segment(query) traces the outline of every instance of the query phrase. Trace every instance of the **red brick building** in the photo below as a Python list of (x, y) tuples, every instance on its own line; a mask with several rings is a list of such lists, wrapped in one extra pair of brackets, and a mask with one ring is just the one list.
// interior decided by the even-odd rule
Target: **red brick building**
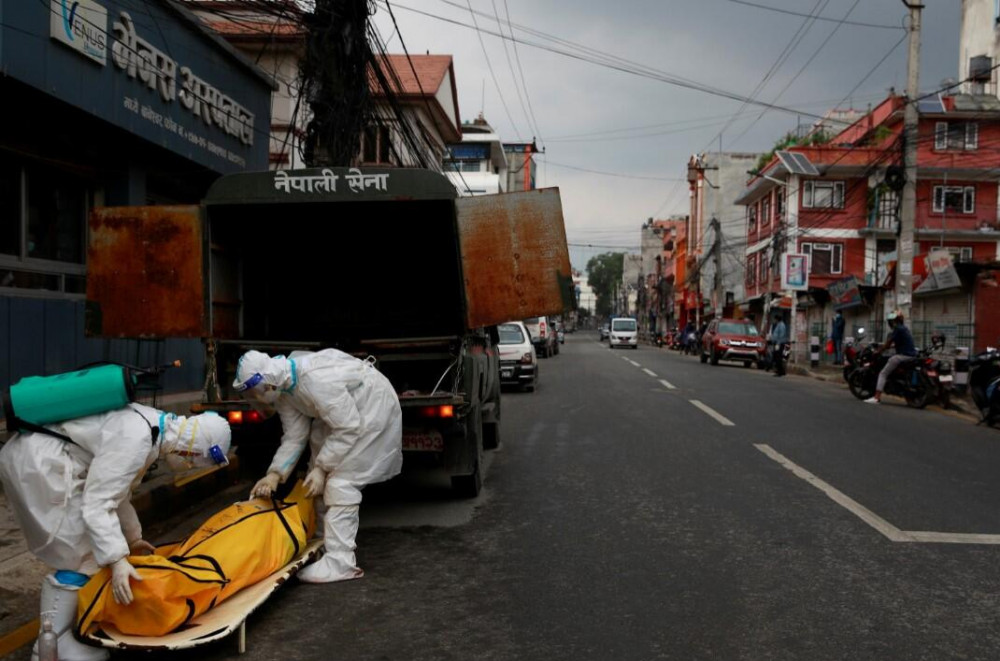
[[(880, 336), (886, 309), (895, 307), (892, 280), (896, 258), (902, 155), (904, 98), (893, 95), (824, 145), (791, 148), (778, 153), (749, 183), (737, 203), (746, 208), (745, 284), (747, 293), (742, 309), (759, 320), (780, 297), (779, 256), (787, 252), (810, 255), (809, 291), (798, 294), (796, 328), (801, 353), (811, 335), (827, 336), (835, 307), (842, 310), (848, 320), (848, 332), (864, 325)], [(998, 183), (1000, 179), (1000, 102), (996, 97), (957, 95), (919, 100), (918, 171), (914, 274), (923, 272), (924, 259), (933, 248), (951, 252), (962, 287), (914, 294), (911, 324), (918, 343), (926, 343), (931, 332), (944, 332), (952, 345), (981, 346), (1000, 338), (1000, 320), (995, 324), (982, 315), (977, 329), (977, 311), (992, 306), (998, 290), (988, 268), (998, 261)], [(837, 296), (850, 289), (851, 295), (831, 301), (830, 286)]]

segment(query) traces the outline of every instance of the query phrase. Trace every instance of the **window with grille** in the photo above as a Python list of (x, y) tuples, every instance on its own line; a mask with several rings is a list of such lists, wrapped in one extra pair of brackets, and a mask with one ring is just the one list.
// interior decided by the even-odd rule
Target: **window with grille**
[(753, 286), (755, 282), (757, 259), (757, 255), (750, 255), (747, 260), (746, 275), (746, 284), (749, 286)]
[(762, 200), (761, 221), (762, 226), (767, 226), (770, 222), (771, 204), (770, 195)]
[(751, 231), (755, 231), (757, 224), (757, 207), (756, 203), (747, 206), (747, 217), (749, 229)]
[(810, 256), (810, 273), (816, 275), (834, 275), (843, 273), (843, 245), (831, 243), (804, 243), (801, 247), (802, 252)]
[(934, 186), (933, 193), (933, 212), (942, 213), (948, 212), (952, 213), (971, 214), (975, 213), (975, 186)]
[(978, 150), (978, 122), (935, 122), (935, 150)]

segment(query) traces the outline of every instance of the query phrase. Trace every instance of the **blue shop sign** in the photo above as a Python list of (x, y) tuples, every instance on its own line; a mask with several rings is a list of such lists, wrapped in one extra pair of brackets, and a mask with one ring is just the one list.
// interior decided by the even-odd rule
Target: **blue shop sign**
[(119, 0), (38, 0), (31, 2), (0, 1), (3, 19), (0, 29), (0, 68), (8, 75), (218, 173), (268, 169), (271, 79), (225, 42), (205, 29), (193, 14), (169, 0), (153, 0), (141, 3)]

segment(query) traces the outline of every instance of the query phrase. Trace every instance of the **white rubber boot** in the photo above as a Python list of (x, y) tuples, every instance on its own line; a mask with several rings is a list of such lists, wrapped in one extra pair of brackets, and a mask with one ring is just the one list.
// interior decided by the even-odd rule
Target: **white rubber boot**
[[(109, 653), (101, 648), (83, 644), (74, 638), (73, 631), (76, 621), (78, 598), (78, 588), (60, 584), (53, 575), (47, 575), (42, 582), (40, 604), (40, 612), (43, 618), (47, 612), (54, 632), (58, 635), (58, 654), (60, 661), (106, 661), (109, 657)], [(32, 651), (32, 661), (38, 661), (38, 644), (37, 639)]]
[(301, 581), (309, 583), (325, 583), (355, 579), (363, 576), (363, 571), (356, 566), (355, 550), (356, 546), (355, 540), (359, 524), (359, 505), (329, 506), (324, 516), (324, 553), (323, 557), (299, 571), (297, 575)]

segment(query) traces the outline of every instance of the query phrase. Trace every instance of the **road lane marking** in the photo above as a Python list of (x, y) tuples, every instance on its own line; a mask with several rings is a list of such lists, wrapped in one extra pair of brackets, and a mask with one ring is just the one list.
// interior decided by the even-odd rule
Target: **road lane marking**
[(649, 369), (647, 368), (643, 368), (643, 371), (650, 376), (656, 379), (658, 375)]
[(1000, 534), (951, 533), (944, 533), (925, 531), (905, 531), (901, 530), (848, 496), (785, 457), (766, 444), (757, 444), (753, 446), (798, 477), (825, 493), (829, 498), (846, 509), (893, 542), (973, 544), (1000, 545)]
[(734, 423), (710, 407), (698, 400), (689, 400), (692, 404), (724, 426), (735, 426), (735, 423)]
[(658, 380), (663, 386), (669, 390), (673, 390), (677, 388), (676, 387), (667, 381), (662, 379)]
[(630, 359), (626, 359), (629, 363), (636, 367), (639, 367), (642, 366), (638, 363)]
[(892, 541), (913, 541), (896, 527), (819, 478), (782, 455), (766, 444), (754, 444), (757, 449), (801, 479), (822, 491), (830, 498)]

